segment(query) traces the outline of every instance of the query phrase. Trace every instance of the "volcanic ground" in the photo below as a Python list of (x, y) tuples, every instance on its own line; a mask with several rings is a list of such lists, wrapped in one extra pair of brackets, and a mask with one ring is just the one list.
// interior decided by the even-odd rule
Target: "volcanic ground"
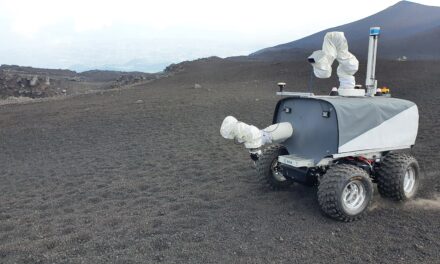
[[(316, 188), (296, 184), (284, 191), (271, 191), (257, 175), (244, 148), (222, 138), (218, 131), (224, 116), (233, 115), (245, 122), (264, 127), (271, 123), (274, 108), (279, 97), (275, 96), (277, 81), (287, 81), (287, 90), (304, 91), (311, 89), (316, 93), (327, 93), (337, 80), (316, 80), (310, 85), (310, 67), (303, 62), (275, 63), (209, 59), (180, 65), (174, 75), (127, 89), (109, 91), (40, 102), (0, 106), (0, 263), (320, 263), (440, 263), (440, 174), (438, 169), (440, 157), (439, 131), (440, 123), (440, 62), (379, 62), (377, 76), (380, 85), (391, 87), (393, 96), (411, 100), (418, 104), (420, 112), (420, 127), (416, 146), (410, 151), (419, 161), (424, 179), (417, 200), (407, 203), (396, 203), (381, 198), (376, 191), (368, 214), (359, 221), (348, 223), (338, 222), (322, 215), (317, 201)], [(364, 75), (362, 69), (356, 76)]]

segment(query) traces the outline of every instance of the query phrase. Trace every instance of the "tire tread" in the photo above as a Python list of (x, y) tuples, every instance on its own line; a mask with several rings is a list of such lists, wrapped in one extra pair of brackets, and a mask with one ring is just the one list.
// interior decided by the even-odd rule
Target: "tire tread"
[(406, 169), (409, 164), (415, 163), (417, 169), (416, 173), (419, 173), (419, 166), (416, 160), (413, 156), (403, 153), (391, 153), (386, 155), (379, 168), (377, 172), (378, 190), (381, 196), (394, 200), (399, 201), (403, 201), (408, 199), (405, 194), (403, 188), (402, 175)]
[(282, 182), (278, 181), (273, 178), (271, 171), (271, 167), (273, 160), (279, 156), (289, 154), (284, 146), (277, 144), (273, 144), (275, 145), (271, 145), (264, 149), (257, 162), (256, 163), (256, 169), (258, 174), (264, 179), (271, 189), (275, 190), (279, 190), (284, 189), (290, 186), (294, 181), (286, 177), (286, 181)]
[[(323, 212), (332, 218), (345, 222), (349, 222), (357, 220), (361, 218), (365, 214), (366, 210), (371, 202), (372, 192), (373, 194), (373, 188), (368, 174), (364, 170), (353, 165), (345, 164), (338, 164), (329, 169), (322, 179), (318, 188), (318, 201), (320, 205)], [(340, 187), (341, 183), (346, 181), (355, 175), (361, 176), (367, 178), (369, 183), (369, 187), (371, 194), (370, 200), (367, 205), (365, 209), (360, 213), (356, 215), (349, 215), (344, 212), (339, 202), (340, 194), (337, 190), (341, 188)]]

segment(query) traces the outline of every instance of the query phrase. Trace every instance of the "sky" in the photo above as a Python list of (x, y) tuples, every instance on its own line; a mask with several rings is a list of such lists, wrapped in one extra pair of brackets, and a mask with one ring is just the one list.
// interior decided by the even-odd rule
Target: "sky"
[[(143, 0), (106, 1), (96, 0), (42, 0), (38, 1), (0, 0), (0, 64), (15, 64), (25, 66), (53, 68), (68, 68), (78, 70), (85, 70), (94, 68), (107, 69), (158, 71), (170, 63), (212, 56), (224, 57), (249, 54), (260, 49), (292, 41), (325, 29), (358, 20), (378, 12), (398, 2), (397, 0), (374, 0), (364, 1), (344, 0), (322, 1), (311, 0), (307, 1), (281, 0), (262, 1), (216, 0), (165, 0), (155, 1)], [(440, 6), (440, 0), (415, 0), (414, 2), (430, 5)]]

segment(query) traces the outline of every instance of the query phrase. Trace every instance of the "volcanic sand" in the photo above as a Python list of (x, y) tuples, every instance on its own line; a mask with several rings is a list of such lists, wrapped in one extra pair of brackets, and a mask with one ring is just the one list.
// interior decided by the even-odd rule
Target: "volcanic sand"
[[(417, 143), (412, 152), (419, 161), (424, 177), (418, 200), (405, 204), (391, 202), (380, 197), (376, 192), (368, 214), (359, 221), (347, 224), (335, 221), (321, 214), (316, 197), (317, 188), (295, 184), (286, 191), (272, 192), (257, 175), (244, 148), (222, 138), (218, 131), (224, 116), (233, 115), (245, 122), (264, 127), (271, 123), (274, 108), (279, 97), (275, 96), (276, 81), (286, 81), (290, 90), (305, 91), (309, 89), (310, 66), (302, 62), (280, 63), (245, 62), (226, 60), (202, 60), (183, 64), (183, 70), (173, 76), (125, 90), (78, 96), (61, 100), (0, 106), (0, 263), (245, 263), (435, 263), (440, 261), (440, 182), (438, 164), (440, 156), (439, 121), (440, 113), (440, 62), (378, 62), (378, 84), (390, 86), (393, 96), (412, 100), (418, 104), (420, 112), (420, 125)], [(334, 78), (329, 80), (314, 80), (312, 90), (317, 93), (327, 93), (338, 81)], [(357, 76), (363, 75), (363, 68)]]

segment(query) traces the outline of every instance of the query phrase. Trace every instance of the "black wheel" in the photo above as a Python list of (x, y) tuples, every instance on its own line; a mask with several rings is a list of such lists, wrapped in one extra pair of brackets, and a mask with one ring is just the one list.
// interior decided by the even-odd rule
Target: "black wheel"
[(378, 189), (380, 194), (384, 197), (399, 201), (409, 200), (415, 196), (419, 186), (419, 166), (417, 161), (413, 156), (403, 153), (391, 153), (386, 155), (381, 163), (377, 172)]
[(368, 174), (366, 171), (353, 165), (343, 164), (339, 164), (330, 168), (320, 181), (320, 185), (318, 187), (318, 201), (324, 213), (335, 219), (347, 222), (353, 221), (359, 219), (365, 212), (372, 199), (373, 193), (373, 186)]
[(285, 188), (289, 186), (293, 183), (292, 179), (284, 177), (280, 170), (278, 160), (278, 156), (283, 155), (287, 155), (288, 153), (287, 149), (283, 146), (279, 145), (271, 145), (262, 151), (262, 153), (256, 163), (256, 169), (259, 174), (265, 179), (271, 188), (276, 190)]

